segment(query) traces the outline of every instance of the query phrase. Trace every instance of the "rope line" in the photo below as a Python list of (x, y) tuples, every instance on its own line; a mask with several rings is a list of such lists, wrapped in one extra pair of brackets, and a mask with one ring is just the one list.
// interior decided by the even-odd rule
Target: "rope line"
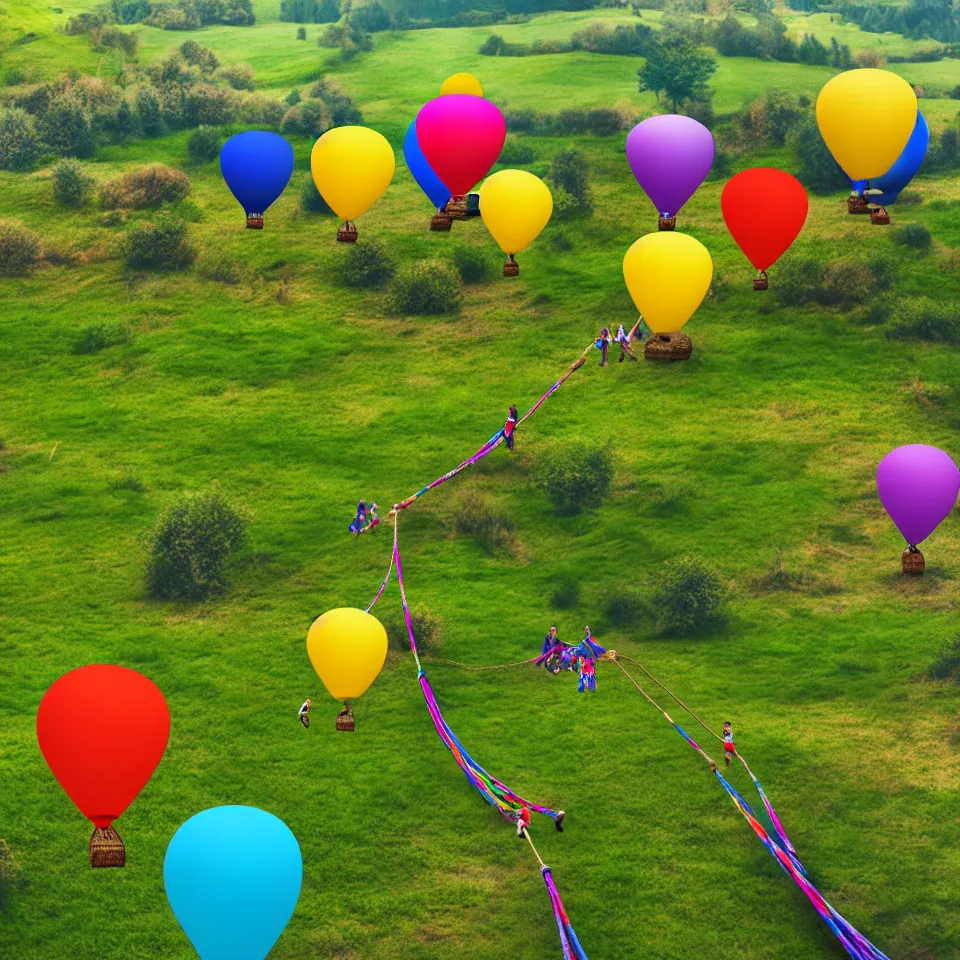
[(523, 661), (505, 664), (482, 666), (478, 666), (466, 664), (455, 661), (442, 658), (435, 658), (431, 657), (428, 662), (437, 663), (441, 663), (473, 671), (484, 671), (495, 670), (528, 665), (535, 663), (538, 658), (533, 658)]

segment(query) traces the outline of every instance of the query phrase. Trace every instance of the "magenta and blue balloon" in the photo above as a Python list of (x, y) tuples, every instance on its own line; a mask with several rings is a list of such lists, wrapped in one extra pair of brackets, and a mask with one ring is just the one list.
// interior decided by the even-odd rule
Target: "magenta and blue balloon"
[[(881, 191), (883, 197), (897, 197), (910, 182), (919, 170), (928, 149), (930, 136), (928, 126), (922, 114), (918, 111), (914, 129), (900, 156), (891, 168), (881, 177), (869, 180), (869, 189)], [(891, 204), (893, 199), (885, 199), (872, 196), (867, 196), (871, 201), (883, 205)]]
[(960, 471), (951, 457), (941, 449), (928, 445), (913, 444), (898, 447), (884, 457), (877, 468), (877, 488), (883, 506), (909, 545), (916, 546), (926, 539), (953, 510), (960, 492)]
[(222, 174), (229, 188), (248, 216), (262, 216), (266, 211), (280, 196), (288, 183), (294, 168), (294, 152), (290, 144), (282, 137), (274, 133), (265, 131), (248, 131), (232, 136), (223, 146), (220, 153), (220, 163)]
[(714, 157), (714, 140), (710, 131), (694, 119), (682, 115), (670, 114), (650, 117), (633, 128), (626, 141), (626, 154), (632, 170), (639, 184), (654, 204), (661, 216), (674, 217), (696, 191), (709, 173)]
[(433, 171), (423, 154), (416, 136), (416, 119), (408, 127), (403, 146), (404, 155), (407, 166), (415, 180), (434, 206), (439, 210), (443, 208), (451, 197), (450, 191)]

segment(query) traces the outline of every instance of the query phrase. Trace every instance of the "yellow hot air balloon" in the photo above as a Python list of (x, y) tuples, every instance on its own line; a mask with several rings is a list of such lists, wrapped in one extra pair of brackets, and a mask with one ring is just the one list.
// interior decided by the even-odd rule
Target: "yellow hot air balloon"
[(483, 184), (480, 191), (480, 212), (484, 223), (507, 257), (503, 271), (505, 276), (516, 276), (520, 270), (513, 256), (527, 247), (541, 232), (551, 217), (553, 209), (552, 195), (544, 182), (532, 174), (522, 170), (503, 170), (492, 175)]
[(316, 141), (311, 154), (311, 171), (317, 189), (327, 203), (344, 222), (338, 231), (337, 239), (342, 242), (354, 242), (358, 236), (353, 221), (367, 211), (384, 192), (391, 181), (396, 166), (393, 149), (384, 137), (372, 129), (360, 126), (344, 126), (329, 130)]
[(706, 248), (695, 238), (679, 232), (658, 232), (643, 236), (631, 246), (624, 257), (623, 270), (626, 284), (636, 306), (650, 330), (655, 334), (678, 332), (698, 308), (709, 288), (713, 274), (712, 258)]
[(345, 701), (345, 708), (337, 718), (337, 730), (353, 730), (354, 723), (349, 701), (362, 695), (379, 675), (386, 658), (388, 641), (384, 627), (374, 616), (356, 608), (337, 608), (324, 613), (310, 627), (307, 639), (307, 649), (312, 665), (330, 694), (336, 699)]
[(864, 68), (847, 71), (836, 76), (823, 87), (816, 102), (816, 117), (821, 134), (832, 155), (852, 180), (867, 180), (884, 175), (898, 159), (914, 129), (918, 110), (917, 98), (910, 84), (898, 75), (886, 70)]
[(483, 97), (483, 90), (479, 81), (472, 75), (463, 71), (447, 78), (441, 86), (441, 95), (458, 94), (468, 94), (480, 97)]

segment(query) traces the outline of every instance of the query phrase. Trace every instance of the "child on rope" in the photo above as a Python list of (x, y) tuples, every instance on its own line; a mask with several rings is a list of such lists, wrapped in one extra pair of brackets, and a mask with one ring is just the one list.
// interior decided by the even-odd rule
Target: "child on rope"
[[(528, 807), (524, 805), (517, 814), (517, 835), (518, 839), (522, 839), (524, 835), (524, 831), (529, 827), (531, 820), (531, 814)], [(558, 830), (563, 829), (558, 826)]]
[(309, 698), (307, 698), (300, 708), (298, 713), (298, 717), (300, 721), (306, 729), (309, 729), (310, 724), (309, 713), (311, 702)]
[[(620, 353), (618, 361), (622, 363), (625, 356), (629, 356), (632, 360), (637, 361), (638, 359), (631, 350), (629, 345), (636, 337), (643, 318), (640, 318), (629, 333), (625, 333), (623, 325), (619, 325), (617, 333), (613, 340), (620, 344)], [(642, 333), (639, 339), (643, 339)]]
[(378, 512), (378, 505), (376, 502), (372, 502), (369, 508), (369, 519), (371, 528), (375, 527), (376, 525), (380, 523), (380, 518)]
[(512, 453), (514, 449), (514, 433), (519, 417), (516, 405), (510, 405), (507, 419), (504, 428), (504, 436), (507, 448)]
[(350, 532), (355, 536), (359, 536), (367, 522), (367, 508), (364, 500), (360, 500), (358, 504), (356, 515), (354, 520), (350, 526)]
[(594, 342), (594, 346), (601, 350), (601, 359), (600, 366), (603, 367), (607, 365), (609, 344), (612, 342), (612, 339), (609, 327), (604, 326), (601, 331), (599, 336)]
[(731, 723), (728, 721), (724, 723), (722, 734), (725, 765), (728, 769), (731, 764), (732, 758), (736, 756), (736, 751), (734, 743), (734, 737)]

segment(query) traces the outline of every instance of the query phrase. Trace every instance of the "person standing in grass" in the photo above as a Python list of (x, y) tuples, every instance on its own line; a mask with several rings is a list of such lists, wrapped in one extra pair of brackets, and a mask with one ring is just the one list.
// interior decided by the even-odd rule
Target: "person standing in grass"
[(611, 335), (609, 327), (602, 327), (599, 337), (595, 340), (594, 345), (601, 350), (601, 359), (600, 366), (603, 367), (607, 365), (609, 344), (613, 341)]
[(309, 729), (310, 724), (309, 713), (311, 702), (309, 698), (307, 698), (300, 708), (298, 713), (298, 717), (300, 721), (306, 729)]
[[(629, 345), (636, 337), (642, 321), (642, 316), (633, 327), (629, 334), (625, 333), (623, 325), (619, 325), (618, 332), (614, 339), (620, 346), (620, 354), (618, 362), (623, 362), (625, 356), (629, 356), (632, 360), (637, 361), (637, 357), (631, 350)], [(639, 338), (643, 339), (642, 333)]]
[(516, 405), (510, 405), (507, 419), (504, 428), (504, 435), (507, 448), (512, 453), (514, 449), (514, 433), (519, 418)]
[(736, 756), (736, 751), (734, 743), (734, 737), (731, 723), (728, 721), (724, 723), (722, 733), (725, 765), (728, 769), (731, 764), (732, 758)]
[(537, 659), (537, 663), (543, 665), (546, 669), (554, 674), (558, 674), (561, 669), (561, 661), (564, 645), (557, 635), (557, 630), (556, 626), (551, 626), (548, 633), (544, 639), (541, 654)]
[(355, 536), (359, 536), (365, 526), (367, 519), (367, 508), (364, 500), (360, 500), (358, 504), (355, 520), (350, 524), (350, 532)]

